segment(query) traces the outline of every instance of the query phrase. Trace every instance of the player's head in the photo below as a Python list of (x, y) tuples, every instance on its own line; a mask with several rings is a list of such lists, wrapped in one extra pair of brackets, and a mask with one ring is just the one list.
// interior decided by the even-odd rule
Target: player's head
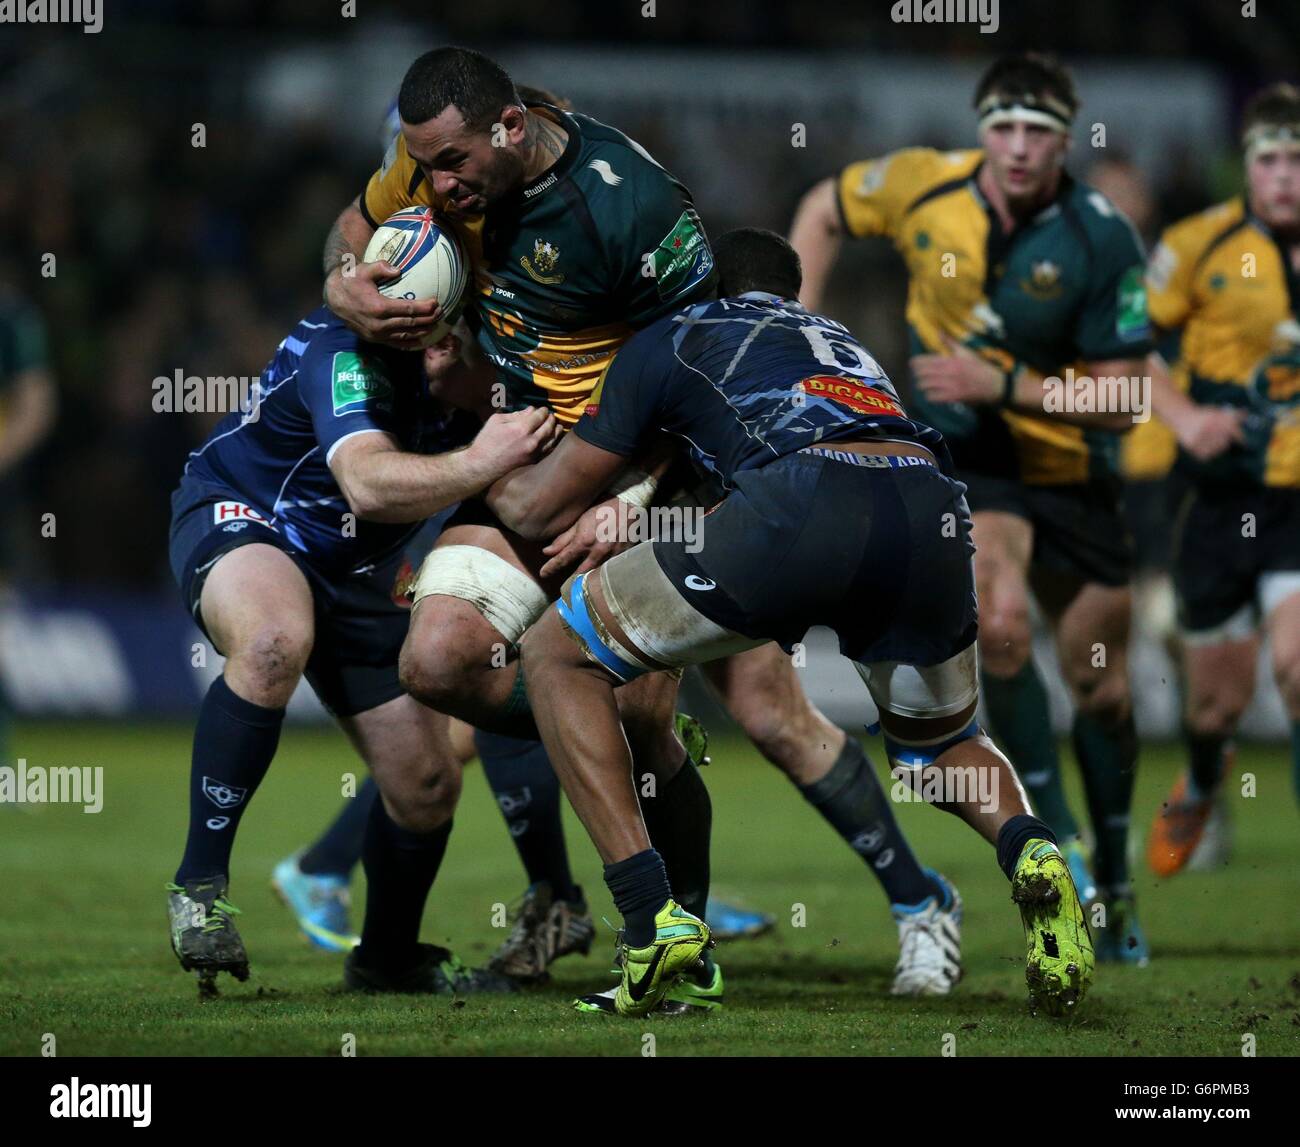
[(1069, 73), (1054, 57), (1028, 52), (999, 58), (989, 67), (978, 84), (973, 102), (978, 115), (978, 133), (992, 177), (1010, 204), (1031, 203), (1049, 194), (1056, 184), (1066, 151), (1078, 100)]
[(717, 273), (717, 291), (720, 298), (734, 297), (750, 291), (760, 291), (797, 300), (802, 282), (802, 272), (799, 256), (791, 245), (777, 233), (759, 228), (740, 228), (725, 233), (712, 245)]
[(424, 53), (408, 68), (398, 95), (398, 109), (408, 152), (438, 194), (447, 197), (452, 215), (478, 214), (514, 190), (522, 180), (524, 161), (520, 150), (526, 135), (527, 115), (510, 75), (496, 63), (477, 51), (449, 46)]
[(552, 105), (566, 111), (573, 111), (572, 102), (548, 89), (524, 84), (517, 84), (517, 90), (521, 99), (528, 103), (543, 103)]
[(1262, 90), (1252, 98), (1245, 109), (1242, 140), (1245, 156), (1247, 186), (1251, 210), (1270, 227), (1290, 231), (1300, 228), (1300, 90), (1291, 84), (1278, 83)]

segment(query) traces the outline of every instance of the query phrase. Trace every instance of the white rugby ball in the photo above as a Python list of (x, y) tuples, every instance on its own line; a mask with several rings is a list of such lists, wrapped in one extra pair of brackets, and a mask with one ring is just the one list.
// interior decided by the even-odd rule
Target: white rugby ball
[(427, 346), (442, 339), (454, 325), (466, 301), (469, 285), (469, 262), (455, 233), (440, 223), (429, 207), (415, 207), (402, 210), (385, 220), (370, 239), (364, 255), (364, 262), (385, 261), (398, 269), (400, 275), (377, 285), (380, 293), (390, 298), (415, 300), (438, 299), (442, 306), (442, 319), (420, 345)]

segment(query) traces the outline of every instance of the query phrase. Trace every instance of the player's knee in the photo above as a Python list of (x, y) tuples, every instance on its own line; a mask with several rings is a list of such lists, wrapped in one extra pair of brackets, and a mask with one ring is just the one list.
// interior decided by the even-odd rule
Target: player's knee
[(1202, 737), (1228, 737), (1234, 734), (1247, 705), (1234, 698), (1214, 695), (1201, 695), (1189, 699), (1185, 719), (1187, 728), (1192, 734)]
[(1019, 673), (1030, 656), (1031, 646), (1031, 628), (1027, 611), (1013, 611), (986, 619), (981, 618), (979, 632), (979, 649), (981, 669), (996, 678), (1003, 679), (1012, 677)]
[(1104, 726), (1116, 726), (1127, 720), (1131, 711), (1131, 699), (1126, 673), (1112, 671), (1105, 672), (1099, 671), (1071, 673), (1069, 679), (1077, 710), (1094, 718)]
[(393, 821), (407, 831), (418, 833), (432, 832), (452, 817), (459, 801), (462, 784), (462, 775), (459, 763), (439, 756), (431, 756), (410, 762), (397, 779), (390, 780), (384, 792)]
[(480, 676), (491, 664), (491, 654), (483, 654), (469, 643), (455, 641), (454, 631), (438, 629), (419, 631), (413, 628), (402, 648), (399, 658), (399, 679), (403, 688), (416, 699), (434, 708), (439, 708), (475, 694)]
[(1292, 720), (1300, 719), (1300, 648), (1275, 657), (1273, 669), (1275, 681), (1289, 716)]
[(254, 702), (269, 707), (281, 707), (287, 703), (303, 673), (310, 655), (313, 635), (310, 624), (299, 625), (281, 620), (263, 624), (255, 629), (231, 651), (227, 661), (226, 675), (236, 679), (237, 690)]

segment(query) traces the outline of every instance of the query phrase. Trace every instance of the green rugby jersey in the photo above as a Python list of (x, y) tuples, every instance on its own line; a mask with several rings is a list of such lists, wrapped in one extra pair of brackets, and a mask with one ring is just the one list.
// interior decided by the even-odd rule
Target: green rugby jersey
[[(549, 105), (529, 104), (530, 109), (559, 123), (570, 135), (563, 154), (546, 172), (509, 202), (493, 205), (484, 215), (464, 224), (452, 220), (473, 262), (476, 290), (466, 315), (480, 345), (515, 403), (550, 406), (563, 424), (572, 425), (581, 416), (605, 366), (634, 330), (712, 291), (713, 256), (688, 190), (629, 137), (585, 115), (567, 113)], [(394, 212), (414, 205), (443, 206), (399, 136), (361, 198), (362, 213), (376, 226)]]
[[(856, 237), (887, 235), (906, 262), (910, 278), (907, 311), (912, 353), (945, 353), (944, 335), (970, 347), (1005, 369), (1017, 360), (1048, 376), (1065, 377), (1066, 368), (1085, 375), (1087, 362), (1144, 357), (1152, 347), (1143, 278), (1144, 260), (1141, 244), (1128, 220), (1102, 194), (1064, 174), (1055, 200), (1006, 237), (975, 182), (984, 157), (981, 150), (946, 152), (910, 149), (846, 167), (839, 175), (837, 199), (846, 231)], [(1119, 435), (1019, 411), (927, 402), (918, 389), (907, 405), (916, 417), (940, 430), (949, 441), (958, 470), (1014, 477), (1031, 484), (1079, 483), (1116, 472)]]

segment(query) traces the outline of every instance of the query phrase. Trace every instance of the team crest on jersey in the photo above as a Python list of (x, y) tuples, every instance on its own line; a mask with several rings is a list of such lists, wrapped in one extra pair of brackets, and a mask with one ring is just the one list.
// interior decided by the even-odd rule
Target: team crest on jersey
[(827, 398), (862, 414), (885, 415), (905, 418), (904, 411), (897, 401), (884, 392), (843, 376), (815, 375), (801, 380), (796, 387), (805, 395)]
[(1021, 281), (1021, 287), (1024, 292), (1039, 301), (1046, 301), (1057, 298), (1062, 294), (1061, 267), (1048, 260), (1039, 260), (1032, 263), (1029, 278)]
[(560, 255), (560, 250), (550, 242), (539, 238), (535, 240), (532, 258), (526, 255), (521, 257), (520, 262), (524, 269), (534, 280), (546, 285), (556, 285), (563, 281), (564, 273), (552, 274)]

